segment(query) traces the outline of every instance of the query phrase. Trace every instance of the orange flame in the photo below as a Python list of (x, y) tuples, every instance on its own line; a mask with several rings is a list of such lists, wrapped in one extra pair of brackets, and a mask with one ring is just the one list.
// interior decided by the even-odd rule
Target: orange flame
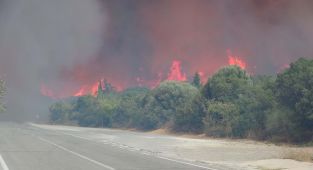
[(43, 96), (47, 96), (53, 98), (53, 99), (57, 98), (59, 98), (55, 96), (52, 90), (48, 88), (45, 84), (41, 84), (40, 91)]
[(90, 94), (94, 96), (98, 95), (97, 94), (98, 87), (99, 83), (98, 82), (94, 83), (94, 84), (90, 86), (86, 85), (82, 86), (73, 96), (79, 97), (77, 96), (82, 96)]
[(230, 50), (227, 51), (228, 57), (228, 64), (230, 65), (234, 65), (238, 66), (242, 69), (245, 69), (247, 64), (246, 63), (246, 62), (239, 57), (237, 56), (232, 55), (230, 51)]
[(168, 75), (167, 80), (185, 81), (187, 80), (186, 74), (184, 73), (182, 73), (181, 66), (181, 62), (177, 60), (174, 60), (172, 63), (172, 65), (170, 69), (170, 71)]
[(186, 81), (187, 79), (187, 78), (186, 74), (182, 72), (181, 65), (181, 61), (175, 60), (173, 60), (169, 71), (166, 78), (162, 75), (165, 75), (161, 71), (157, 73), (157, 77), (155, 79), (149, 80), (142, 79), (141, 77), (136, 77), (136, 81), (138, 86), (146, 86), (152, 89), (156, 87), (164, 80), (169, 80), (182, 81)]
[[(47, 96), (54, 99), (66, 98), (67, 97), (73, 96), (77, 97), (86, 95), (90, 94), (94, 96), (98, 95), (97, 94), (99, 82), (95, 82), (95, 83), (87, 85), (82, 85), (78, 90), (70, 92), (68, 90), (58, 91), (57, 92), (53, 90), (44, 84), (41, 85), (41, 87), (40, 91), (43, 96)], [(160, 84), (162, 80), (166, 79), (167, 80), (185, 81), (188, 79), (187, 78), (186, 74), (182, 72), (181, 65), (181, 61), (175, 60), (172, 63), (170, 70), (166, 78), (162, 76), (162, 72), (159, 72), (158, 75), (157, 79), (149, 81), (144, 80), (139, 77), (135, 78), (139, 86), (143, 86), (145, 85), (151, 88), (154, 88)], [(113, 88), (117, 91), (122, 91), (124, 87), (120, 86), (116, 86)], [(103, 83), (103, 80), (99, 81)]]
[(71, 94), (72, 93), (68, 93), (56, 92), (48, 87), (47, 85), (43, 84), (41, 84), (41, 88), (40, 89), (41, 95), (49, 97), (53, 99), (59, 99), (68, 97), (73, 96), (77, 96), (75, 97), (82, 96), (90, 94), (94, 96), (98, 95), (97, 94), (98, 86), (98, 82), (95, 83), (91, 85), (85, 85), (81, 87), (78, 90)]

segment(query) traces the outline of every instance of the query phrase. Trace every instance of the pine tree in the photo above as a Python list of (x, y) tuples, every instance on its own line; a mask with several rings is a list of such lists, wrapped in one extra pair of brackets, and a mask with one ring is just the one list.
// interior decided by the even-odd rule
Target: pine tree
[(193, 80), (191, 84), (197, 88), (200, 88), (201, 87), (201, 83), (200, 74), (197, 72), (196, 72), (193, 78)]
[(105, 80), (104, 81), (104, 93), (110, 94), (108, 93), (114, 92), (114, 87), (110, 84), (112, 83), (110, 83)]
[(104, 95), (104, 90), (103, 92), (102, 83), (100, 79), (98, 86), (97, 97), (99, 99), (103, 99)]

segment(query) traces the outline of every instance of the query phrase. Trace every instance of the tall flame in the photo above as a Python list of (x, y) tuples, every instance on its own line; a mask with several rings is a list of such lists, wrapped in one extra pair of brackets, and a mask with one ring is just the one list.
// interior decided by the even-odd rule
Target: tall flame
[(79, 96), (82, 96), (90, 94), (94, 96), (97, 94), (98, 87), (99, 83), (97, 82), (95, 83), (94, 84), (90, 86), (86, 85), (83, 86), (73, 95), (77, 97)]
[(168, 75), (167, 80), (185, 81), (187, 80), (186, 74), (184, 73), (182, 73), (181, 64), (181, 62), (177, 60), (174, 60), (172, 63), (172, 65), (170, 69), (170, 71)]
[(45, 84), (41, 84), (40, 91), (43, 96), (47, 96), (51, 98), (59, 98), (55, 96), (52, 90), (48, 88)]
[[(154, 88), (160, 84), (162, 80), (166, 79), (167, 80), (184, 81), (188, 80), (186, 74), (182, 72), (181, 63), (181, 61), (177, 60), (173, 60), (170, 70), (167, 76), (168, 77), (163, 77), (162, 71), (158, 73), (157, 79), (152, 80), (148, 81), (140, 78), (141, 77), (137, 77), (136, 80), (139, 86), (147, 86), (151, 88)], [(61, 91), (56, 92), (44, 84), (41, 85), (41, 87), (40, 91), (43, 96), (48, 96), (48, 97), (56, 99), (63, 98), (71, 96), (76, 96), (76, 97), (90, 94), (94, 96), (98, 95), (97, 94), (99, 83), (103, 83), (103, 79), (99, 82), (96, 82), (92, 84), (83, 85), (77, 90), (71, 93), (71, 92), (64, 93), (60, 92)], [(117, 91), (121, 91), (124, 89), (120, 86), (116, 86), (114, 89)]]
[(98, 82), (97, 82), (90, 85), (84, 85), (82, 86), (77, 90), (72, 93), (63, 93), (59, 91), (57, 92), (53, 90), (46, 85), (45, 84), (41, 84), (41, 88), (40, 89), (41, 95), (49, 97), (53, 99), (59, 99), (68, 97), (73, 96), (77, 96), (75, 97), (87, 95), (89, 94), (94, 96), (97, 95), (98, 86)]
[(230, 50), (227, 50), (228, 60), (228, 64), (230, 65), (234, 65), (238, 66), (242, 69), (246, 69), (246, 65), (247, 65), (245, 61), (239, 57), (237, 56), (232, 55)]

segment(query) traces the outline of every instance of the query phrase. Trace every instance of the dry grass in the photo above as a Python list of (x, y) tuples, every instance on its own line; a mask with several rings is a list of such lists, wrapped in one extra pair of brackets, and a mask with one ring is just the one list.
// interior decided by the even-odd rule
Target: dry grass
[(172, 133), (167, 129), (163, 128), (159, 128), (161, 129), (152, 130), (154, 131), (149, 131), (149, 133), (161, 135), (167, 135)]
[(262, 167), (256, 167), (260, 170), (284, 170), (284, 168), (276, 168), (274, 169)]
[(290, 148), (285, 150), (284, 150), (282, 155), (283, 159), (289, 159), (305, 162), (313, 162), (313, 150), (310, 148)]

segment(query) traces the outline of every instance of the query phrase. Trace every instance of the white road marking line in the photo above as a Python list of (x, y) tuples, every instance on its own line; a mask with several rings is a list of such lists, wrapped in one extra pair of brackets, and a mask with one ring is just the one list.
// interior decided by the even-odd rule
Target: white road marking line
[[(204, 169), (211, 170), (217, 170), (219, 169), (210, 168), (203, 166), (190, 163), (182, 161), (172, 159), (160, 156), (155, 156), (158, 158), (174, 162), (187, 165), (197, 167)], [(69, 134), (71, 133), (60, 132), (60, 133), (74, 137), (87, 140), (92, 141), (91, 139), (83, 137), (77, 135)], [(119, 148), (124, 149), (131, 151), (138, 151), (135, 149), (128, 149), (124, 147), (120, 147), (119, 145)], [(145, 153), (143, 153), (141, 154), (148, 155), (152, 156), (152, 155)], [(114, 144), (113, 146), (115, 146)], [(116, 146), (118, 146), (117, 144)]]
[[(187, 165), (197, 167), (204, 169), (211, 170), (218, 170), (218, 169), (206, 167), (204, 166), (194, 164), (186, 162), (173, 159), (168, 158), (161, 156), (155, 156), (153, 157), (155, 157), (166, 160), (178, 163)], [(74, 137), (86, 140), (95, 142), (95, 141), (89, 138), (83, 137), (78, 135), (74, 135), (69, 133), (62, 132), (58, 132), (64, 134), (64, 135), (68, 135)], [(143, 153), (141, 154), (152, 156), (151, 154)], [(135, 150), (129, 149), (125, 149), (131, 151), (137, 151)]]
[[(155, 157), (166, 160), (178, 163), (187, 165), (197, 167), (204, 169), (211, 170), (217, 170), (219, 169), (210, 168), (203, 166), (190, 163), (182, 161), (177, 160), (164, 157), (160, 156), (155, 156)], [(82, 137), (77, 135), (69, 134), (71, 133), (60, 132), (60, 133), (74, 137), (87, 140), (90, 141), (94, 141), (88, 138)], [(128, 149), (124, 148), (125, 149), (131, 151), (138, 151), (135, 149)], [(141, 154), (148, 155), (153, 156), (153, 155), (145, 153), (143, 153)], [(122, 149), (124, 149), (120, 147), (118, 147)]]
[(174, 162), (183, 164), (192, 166), (197, 167), (204, 169), (211, 170), (217, 170), (219, 169), (210, 168), (203, 166), (190, 163), (182, 161), (177, 160), (164, 157), (160, 156), (157, 156), (158, 158)]
[[(52, 142), (43, 138), (39, 137), (38, 137), (40, 140), (55, 146), (58, 148), (70, 153), (81, 158), (89, 161), (100, 166), (110, 170), (116, 170), (113, 167), (109, 166), (97, 161), (92, 159), (80, 154), (70, 150), (62, 146)], [(8, 170), (7, 168), (6, 170)]]
[(83, 137), (76, 135), (75, 135), (68, 133), (63, 132), (59, 132), (59, 133), (67, 135), (78, 138), (91, 141), (94, 141), (88, 138), (84, 137)]
[(9, 169), (4, 160), (2, 156), (0, 154), (0, 164), (2, 168), (2, 170), (9, 170)]

